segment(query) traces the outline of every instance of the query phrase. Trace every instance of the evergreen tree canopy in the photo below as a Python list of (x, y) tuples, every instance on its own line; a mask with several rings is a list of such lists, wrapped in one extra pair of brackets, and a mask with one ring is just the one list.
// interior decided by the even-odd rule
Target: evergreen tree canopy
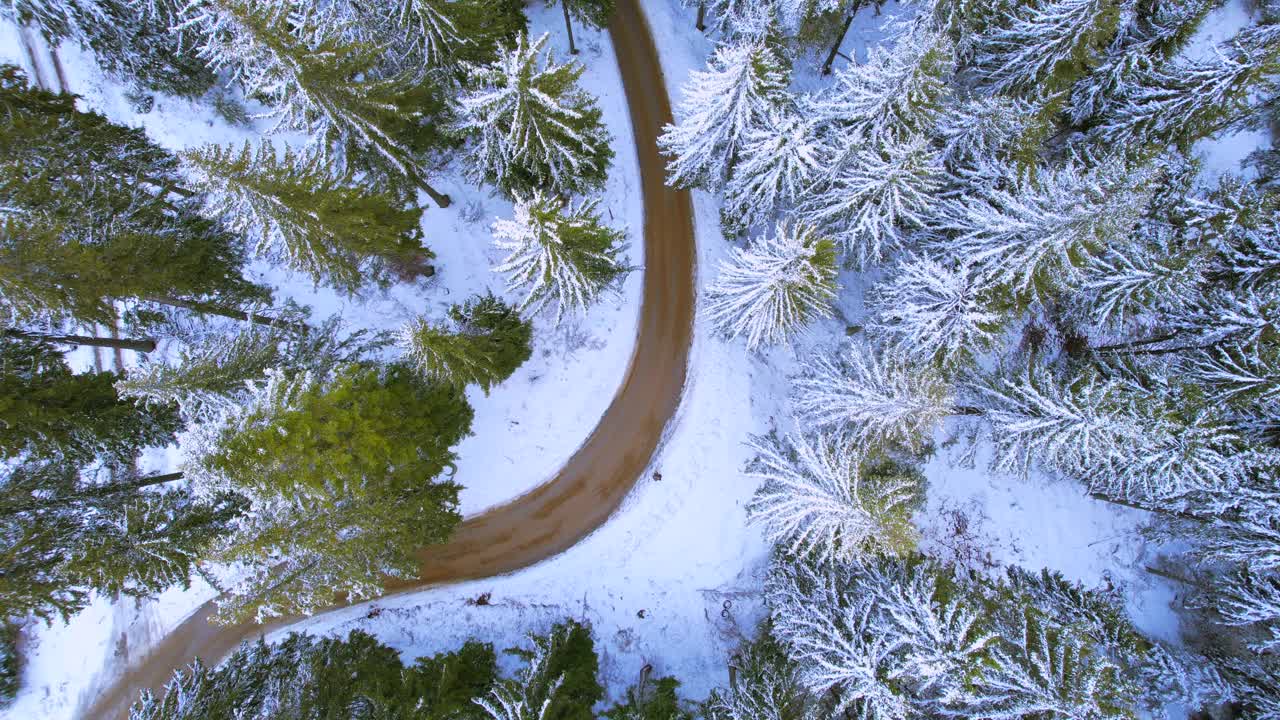
[(525, 660), (525, 666), (512, 678), (499, 681), (486, 697), (478, 698), (476, 702), (491, 720), (594, 720), (593, 706), (604, 697), (604, 688), (598, 683), (598, 660), (589, 628), (573, 621), (555, 624), (547, 635), (530, 634), (531, 648), (509, 650)]
[(611, 141), (595, 99), (579, 88), (577, 82), (586, 68), (577, 63), (558, 64), (550, 53), (542, 54), (549, 37), (545, 34), (532, 42), (524, 35), (494, 63), (485, 65), (467, 64), (465, 89), (458, 99), (458, 120), (453, 130), (474, 140), (467, 154), (467, 170), (475, 182), (492, 184), (510, 197), (526, 196), (536, 191), (564, 195), (588, 192), (602, 188), (612, 159)]
[(108, 372), (72, 374), (60, 351), (45, 343), (7, 336), (0, 337), (0, 455), (6, 458), (25, 456), (45, 459), (62, 458), (74, 463), (89, 463), (102, 454), (126, 462), (143, 448), (168, 444), (182, 425), (173, 405), (139, 406), (118, 396), (113, 384), (119, 376)]
[(242, 645), (214, 669), (197, 660), (188, 671), (179, 673), (167, 684), (163, 698), (146, 691), (131, 710), (130, 720), (237, 720), (248, 717), (272, 720), (295, 718), (394, 718), (398, 720), (441, 720), (478, 716), (471, 701), (488, 690), (496, 680), (496, 658), (492, 646), (471, 641), (456, 651), (420, 658), (413, 665), (405, 666), (396, 651), (358, 629), (345, 638), (316, 638), (294, 632), (276, 646), (261, 641)]
[(538, 192), (527, 198), (517, 199), (513, 220), (497, 220), (492, 227), (495, 245), (510, 253), (494, 270), (507, 275), (509, 289), (525, 293), (519, 309), (536, 311), (549, 304), (555, 303), (557, 322), (568, 312), (584, 312), (603, 290), (623, 276), (627, 270), (620, 257), (624, 251), (625, 232), (605, 227), (597, 211), (599, 200), (594, 200), (566, 206), (559, 198)]
[(113, 124), (100, 114), (76, 110), (74, 96), (54, 94), (30, 87), (16, 68), (0, 65), (0, 206), (0, 296), (4, 313), (12, 317), (105, 322), (116, 315), (110, 301), (124, 298), (216, 296), (232, 302), (269, 297), (266, 291), (242, 278), (243, 250), (238, 240), (198, 215), (182, 184), (176, 158), (149, 141), (141, 131)]
[(225, 407), (214, 417), (184, 434), (185, 467), (201, 493), (236, 492), (249, 498), (250, 511), (211, 553), (212, 560), (241, 563), (250, 572), (232, 588), (223, 606), (223, 617), (237, 618), (309, 612), (332, 603), (340, 592), (353, 601), (379, 595), (383, 575), (410, 576), (418, 570), (414, 549), (445, 540), (459, 520), (456, 483), (434, 480), (454, 462), (453, 447), (469, 432), (473, 413), (458, 387), (427, 384), (409, 367), (349, 364), (323, 376), (273, 371), (242, 404)]
[(516, 309), (507, 305), (491, 293), (468, 301), (463, 305), (454, 305), (449, 312), (453, 327), (429, 323), (425, 318), (415, 319), (402, 330), (401, 341), (409, 358), (429, 379), (441, 382), (451, 382), (461, 386), (476, 383), (487, 394), (492, 387), (507, 378), (531, 356), (532, 323), (520, 317)]
[(208, 146), (182, 154), (195, 188), (205, 194), (204, 214), (255, 240), (256, 254), (284, 263), (311, 276), (314, 281), (353, 294), (369, 281), (387, 284), (392, 267), (398, 262), (408, 266), (420, 255), (430, 255), (421, 245), (420, 208), (406, 207), (392, 195), (356, 184), (349, 173), (335, 177), (326, 158), (316, 151), (296, 152), (287, 147), (281, 157), (270, 143), (261, 143), (255, 153), (247, 142), (238, 153), (228, 147)]

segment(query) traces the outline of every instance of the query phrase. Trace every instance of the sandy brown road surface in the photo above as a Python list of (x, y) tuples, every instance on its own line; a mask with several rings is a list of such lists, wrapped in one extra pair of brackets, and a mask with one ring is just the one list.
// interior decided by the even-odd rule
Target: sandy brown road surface
[[(628, 100), (641, 173), (645, 215), (645, 259), (643, 301), (635, 347), (627, 375), (594, 431), (553, 479), (509, 503), (464, 521), (447, 544), (422, 549), (419, 580), (387, 582), (388, 592), (406, 592), (431, 586), (504, 574), (538, 563), (567, 549), (601, 526), (619, 505), (649, 463), (677, 409), (683, 389), (693, 328), (695, 249), (689, 193), (664, 186), (665, 168), (655, 142), (663, 124), (672, 121), (669, 99), (652, 39), (636, 0), (620, 0), (610, 30)], [(254, 638), (269, 628), (253, 624), (219, 626), (208, 623), (215, 608), (212, 602), (201, 607), (97, 697), (80, 716), (88, 719), (126, 717), (129, 706), (143, 688), (158, 690), (174, 672), (198, 657), (215, 663), (243, 640)]]

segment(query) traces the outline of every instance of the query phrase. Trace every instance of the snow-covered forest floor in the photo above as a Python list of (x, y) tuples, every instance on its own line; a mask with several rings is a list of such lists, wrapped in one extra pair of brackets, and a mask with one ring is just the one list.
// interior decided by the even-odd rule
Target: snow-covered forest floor
[[(316, 633), (370, 632), (410, 658), (456, 647), (470, 637), (510, 647), (524, 631), (542, 631), (566, 615), (591, 622), (596, 634), (604, 679), (613, 693), (633, 682), (645, 663), (682, 680), (682, 695), (697, 699), (727, 680), (727, 658), (763, 615), (759, 594), (769, 547), (746, 519), (744, 507), (756, 487), (743, 473), (749, 436), (791, 430), (787, 381), (804, 357), (845, 342), (848, 327), (862, 323), (861, 274), (841, 274), (840, 318), (816, 323), (794, 344), (756, 356), (716, 335), (700, 313), (684, 402), (667, 440), (614, 519), (564, 554), (513, 575), (396, 596), (325, 614), (288, 629)], [(915, 518), (929, 552), (992, 571), (1006, 564), (1052, 568), (1089, 586), (1120, 586), (1135, 624), (1151, 636), (1177, 641), (1177, 587), (1145, 570), (1161, 552), (1138, 533), (1146, 514), (1089, 498), (1080, 484), (1041, 475), (1023, 478), (989, 472), (980, 447), (971, 468), (941, 450), (927, 466), (928, 502)], [(468, 391), (476, 411), (474, 434), (458, 447), (462, 510), (467, 515), (519, 495), (549, 477), (589, 433), (625, 373), (635, 334), (640, 276), (630, 275), (620, 293), (595, 306), (583, 323), (555, 330), (541, 319), (535, 325), (534, 358), (486, 398), (476, 387)], [(28, 636), (24, 690), (3, 717), (71, 718), (89, 692), (211, 595), (208, 586), (198, 585), (138, 603), (99, 598), (69, 624), (38, 628)], [(448, 210), (429, 208), (423, 219), (427, 243), (436, 254), (439, 276), (354, 300), (312, 290), (307, 279), (277, 274), (266, 279), (283, 294), (311, 306), (317, 318), (340, 312), (352, 326), (393, 329), (423, 310), (441, 315), (450, 303), (487, 288), (502, 293), (501, 280), (488, 269), (499, 258), (489, 241), (488, 223), (510, 212), (510, 204), (449, 174), (439, 183), (455, 200)], [(617, 156), (601, 207), (617, 226), (630, 228), (630, 259), (641, 258), (641, 197), (626, 105), (608, 35), (578, 27), (586, 89), (599, 97)], [(229, 127), (204, 108), (162, 98), (148, 115), (133, 114), (120, 89), (99, 75), (91, 59), (70, 46), (60, 52), (74, 92), (116, 121), (145, 126), (152, 138), (173, 149), (205, 142), (236, 143), (257, 130)], [(705, 60), (712, 43), (693, 28), (692, 12), (673, 0), (646, 0), (644, 5), (672, 95)], [(695, 191), (700, 290), (731, 245), (720, 235), (718, 198)], [(1264, 140), (1261, 134), (1244, 133), (1201, 146), (1208, 173), (1228, 168)], [(1192, 53), (1231, 35), (1248, 20), (1242, 0), (1215, 11), (1192, 44)], [(889, 2), (879, 18), (863, 12), (845, 40), (844, 52), (861, 56), (881, 35), (877, 25), (903, 10)], [(531, 29), (562, 43), (560, 10), (530, 5)], [(812, 87), (826, 81), (816, 74), (820, 56), (797, 63), (797, 86)], [(0, 60), (24, 63), (11, 27), (0, 30)]]

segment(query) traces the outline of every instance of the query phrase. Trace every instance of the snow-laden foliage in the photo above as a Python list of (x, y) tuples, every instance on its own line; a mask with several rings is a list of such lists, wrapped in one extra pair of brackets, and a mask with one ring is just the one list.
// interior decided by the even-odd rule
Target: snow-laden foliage
[(1020, 6), (977, 40), (976, 63), (982, 70), (982, 82), (997, 92), (1020, 91), (1030, 94), (1054, 92), (1068, 86), (1094, 64), (1117, 27), (1119, 16), (1116, 0), (1049, 0)]
[(1260, 637), (1250, 644), (1251, 649), (1260, 654), (1272, 653), (1280, 649), (1280, 577), (1273, 575), (1258, 575), (1244, 570), (1230, 577), (1212, 594), (1213, 608), (1220, 615), (1222, 623), (1235, 626), (1255, 626)]
[(970, 264), (985, 282), (1003, 285), (1020, 294), (1035, 296), (1053, 287), (1070, 287), (1079, 282), (1082, 262), (1090, 255), (1122, 245), (1130, 236), (1149, 202), (1144, 173), (1127, 171), (1115, 162), (1090, 170), (1072, 164), (1059, 169), (1040, 168), (1030, 179), (1006, 178), (1002, 188), (991, 187), (979, 195), (952, 199), (942, 203), (933, 221), (935, 230), (944, 235), (935, 243), (939, 253), (945, 253), (964, 263)]
[(762, 482), (746, 510), (751, 521), (765, 526), (765, 537), (796, 555), (811, 556), (822, 562), (850, 560), (870, 551), (902, 552), (914, 546), (915, 532), (909, 518), (923, 499), (923, 481), (916, 470), (821, 433), (812, 437), (794, 435), (782, 440), (753, 437), (751, 445), (756, 454), (745, 474)]
[(461, 386), (476, 383), (487, 394), (492, 387), (509, 377), (531, 355), (532, 323), (519, 317), (517, 310), (490, 294), (450, 308), (448, 324), (434, 323), (424, 317), (414, 318), (401, 329), (400, 344), (404, 349), (406, 357), (426, 376), (434, 381), (455, 383)]
[(734, 659), (734, 668), (737, 672), (733, 683), (727, 689), (714, 691), (707, 702), (708, 720), (814, 720), (822, 716), (817, 705), (801, 682), (798, 665), (787, 657), (785, 649), (763, 628), (759, 637), (739, 649)]
[(353, 294), (367, 282), (388, 282), (389, 263), (425, 252), (421, 245), (421, 210), (406, 206), (399, 198), (358, 185), (351, 178), (333, 174), (330, 160), (316, 150), (296, 152), (287, 146), (281, 156), (270, 143), (261, 143), (255, 152), (247, 141), (240, 151), (213, 145), (185, 152), (182, 157), (191, 182), (203, 195), (205, 215), (252, 239), (256, 254), (309, 274), (313, 280)]
[(547, 48), (548, 33), (531, 41), (524, 36), (490, 65), (466, 65), (466, 89), (457, 98), (459, 118), (453, 129), (474, 139), (467, 155), (467, 170), (475, 181), (494, 184), (510, 196), (526, 195), (538, 190), (559, 194), (584, 193), (602, 187), (612, 158), (611, 139), (602, 122), (602, 113), (595, 100), (576, 84), (586, 68), (577, 62), (557, 63)]
[(749, 350), (781, 342), (816, 318), (831, 316), (831, 302), (835, 296), (837, 267), (834, 244), (810, 225), (779, 223), (774, 232), (756, 239), (746, 248), (732, 248), (730, 257), (721, 263), (718, 276), (708, 289), (708, 318), (726, 335), (734, 338), (744, 335)]
[(407, 32), (407, 49), (416, 56), (421, 56), (431, 65), (442, 64), (454, 51), (456, 47), (470, 41), (463, 34), (463, 29), (454, 21), (451, 5), (456, 5), (458, 0), (398, 0), (394, 5), (393, 17), (398, 27)]
[(954, 70), (953, 48), (947, 36), (930, 29), (927, 23), (917, 22), (904, 27), (891, 40), (888, 49), (880, 45), (870, 47), (867, 61), (850, 63), (837, 72), (834, 87), (815, 101), (812, 110), (816, 118), (825, 125), (830, 125), (835, 156), (839, 157), (865, 143), (875, 146), (889, 140), (907, 141), (915, 136), (929, 131), (948, 94), (948, 83)]
[(1094, 131), (1100, 140), (1113, 147), (1134, 148), (1171, 143), (1187, 149), (1193, 141), (1220, 131), (1247, 109), (1253, 101), (1253, 91), (1262, 80), (1280, 71), (1280, 25), (1270, 24), (1245, 29), (1205, 59), (1174, 60), (1143, 73), (1119, 91), (1122, 98)]
[(859, 266), (868, 266), (885, 260), (903, 247), (906, 233), (923, 225), (928, 218), (940, 186), (941, 165), (937, 153), (922, 135), (900, 141), (888, 140), (871, 142), (843, 160), (836, 173), (812, 192), (800, 208), (801, 216), (821, 227), (835, 238), (852, 261)]
[(806, 565), (788, 566), (772, 576), (767, 591), (775, 632), (791, 649), (791, 656), (800, 667), (800, 680), (816, 695), (838, 690), (838, 711), (852, 706), (856, 716), (894, 720), (945, 712), (957, 706), (965, 693), (966, 678), (979, 672), (993, 636), (983, 629), (982, 612), (965, 589), (940, 586), (938, 571), (929, 561), (871, 558), (820, 571)]
[(576, 720), (593, 717), (590, 713), (591, 706), (602, 698), (603, 690), (596, 680), (597, 661), (589, 629), (573, 621), (554, 626), (547, 635), (529, 634), (531, 648), (514, 651), (526, 662), (512, 678), (499, 680), (488, 694), (473, 700), (490, 720), (553, 720), (557, 718)]
[(1146, 242), (1132, 242), (1117, 248), (1108, 248), (1099, 254), (1090, 256), (1084, 267), (1081, 302), (1087, 307), (1092, 320), (1102, 326), (1130, 321), (1154, 311), (1182, 308), (1197, 302), (1206, 274), (1212, 269), (1208, 255), (1198, 250), (1178, 248), (1176, 240), (1165, 233), (1157, 231), (1150, 232)]
[(935, 122), (932, 134), (937, 137), (942, 146), (941, 158), (950, 169), (967, 168), (990, 163), (1008, 150), (1031, 123), (1032, 106), (1025, 101), (998, 95), (973, 97), (946, 106)]
[(670, 185), (680, 187), (698, 186), (718, 190), (736, 165), (751, 133), (767, 126), (773, 116), (788, 100), (786, 93), (788, 80), (781, 61), (770, 47), (761, 41), (719, 47), (709, 60), (707, 71), (694, 71), (682, 89), (681, 101), (675, 111), (677, 124), (666, 126), (659, 140), (662, 151), (673, 159), (668, 168)]
[(178, 28), (198, 37), (197, 53), (215, 70), (222, 71), (243, 87), (245, 95), (266, 100), (277, 131), (303, 131), (328, 149), (356, 148), (378, 158), (397, 173), (419, 183), (425, 174), (419, 154), (391, 126), (422, 114), (420, 109), (403, 106), (405, 97), (420, 88), (421, 78), (412, 73), (384, 76), (375, 72), (381, 58), (377, 46), (348, 41), (336, 27), (311, 25), (307, 13), (288, 3), (259, 4), (242, 0), (194, 0), (185, 6), (185, 20)]
[(554, 304), (557, 323), (567, 313), (584, 312), (601, 293), (627, 271), (620, 257), (625, 250), (625, 233), (605, 226), (597, 211), (599, 200), (584, 201), (576, 206), (565, 206), (559, 198), (536, 191), (531, 197), (517, 199), (512, 220), (496, 220), (492, 227), (495, 246), (509, 253), (493, 270), (507, 275), (508, 289), (525, 294), (519, 309), (535, 312), (550, 304)]
[(894, 354), (922, 364), (935, 363), (943, 367), (960, 365), (994, 346), (1004, 318), (990, 309), (992, 303), (984, 296), (987, 290), (967, 267), (936, 261), (927, 256), (911, 255), (893, 270), (886, 281), (873, 289), (874, 306), (877, 310), (869, 328)]
[(703, 12), (708, 31), (715, 33), (728, 40), (761, 40), (781, 32), (792, 36), (800, 30), (802, 23), (815, 14), (845, 10), (850, 4), (849, 0), (682, 0), (684, 5), (697, 7)]
[(807, 363), (799, 376), (793, 379), (793, 405), (801, 420), (813, 429), (829, 431), (849, 442), (872, 446), (885, 443), (917, 448), (929, 441), (936, 426), (947, 416), (957, 412), (951, 383), (925, 367), (914, 365), (899, 357), (855, 346), (850, 348), (847, 358), (830, 354), (822, 354)]
[(735, 225), (749, 228), (767, 221), (775, 211), (791, 206), (801, 197), (822, 167), (820, 145), (816, 136), (816, 124), (798, 112), (774, 111), (764, 124), (748, 132), (741, 150), (741, 160), (733, 169), (731, 177), (725, 189), (724, 215)]
[(1233, 701), (1239, 696), (1239, 689), (1213, 665), (1185, 649), (1156, 643), (1148, 653), (1146, 661), (1140, 670), (1142, 683), (1148, 688), (1148, 695), (1160, 702), (1178, 702), (1187, 707), (1204, 707)]
[(1272, 343), (1251, 345), (1224, 345), (1204, 350), (1191, 355), (1181, 367), (1189, 373), (1189, 378), (1206, 389), (1213, 400), (1244, 409), (1275, 407), (1280, 403), (1280, 346)]

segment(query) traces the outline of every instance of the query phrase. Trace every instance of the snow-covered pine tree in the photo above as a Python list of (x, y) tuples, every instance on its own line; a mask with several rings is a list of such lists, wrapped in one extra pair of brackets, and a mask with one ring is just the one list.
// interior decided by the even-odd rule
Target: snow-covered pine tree
[(1066, 90), (1100, 61), (1103, 52), (1117, 30), (1120, 16), (1118, 0), (1047, 0), (1021, 5), (986, 30), (976, 43), (975, 60), (983, 84), (996, 92), (1015, 92), (1047, 99)]
[(6, 618), (0, 621), (0, 707), (7, 705), (17, 694), (21, 686), (21, 676), (23, 668), (23, 659), (19, 647), (20, 628), (17, 623)]
[(593, 720), (592, 706), (604, 697), (604, 689), (597, 681), (598, 661), (589, 627), (570, 620), (556, 625), (545, 635), (529, 634), (531, 648), (514, 650), (526, 663), (514, 677), (498, 681), (487, 696), (476, 698), (475, 702), (491, 720)]
[(838, 169), (828, 180), (812, 190), (799, 209), (801, 217), (819, 226), (835, 238), (853, 263), (862, 268), (884, 261), (905, 246), (905, 232), (924, 225), (936, 201), (935, 194), (941, 186), (941, 165), (936, 152), (922, 135), (899, 142), (888, 138), (871, 142), (844, 158)]
[(1186, 150), (1197, 140), (1217, 133), (1239, 118), (1255, 102), (1254, 91), (1263, 80), (1280, 72), (1280, 23), (1247, 28), (1218, 48), (1210, 57), (1200, 60), (1174, 59), (1143, 73), (1118, 91), (1121, 97), (1093, 131), (1098, 141), (1110, 147), (1124, 148), (1132, 154), (1161, 150), (1171, 144)]
[(948, 169), (959, 176), (1005, 161), (1015, 152), (1018, 139), (1027, 131), (1034, 113), (1034, 105), (1005, 95), (971, 97), (946, 106), (935, 121), (932, 135), (942, 147), (941, 158)]
[(1139, 224), (1134, 240), (1118, 248), (1104, 248), (1100, 254), (1090, 255), (1084, 266), (1081, 287), (1077, 301), (1095, 324), (1100, 327), (1127, 323), (1138, 318), (1193, 305), (1199, 301), (1208, 275), (1214, 269), (1211, 255), (1205, 247), (1187, 244), (1175, 235), (1152, 223)]
[(923, 478), (919, 471), (882, 454), (838, 441), (826, 433), (810, 437), (792, 435), (781, 441), (776, 438), (752, 438), (751, 446), (756, 454), (745, 474), (762, 482), (747, 508), (749, 521), (763, 525), (767, 539), (794, 555), (815, 558), (818, 562), (843, 561), (871, 552), (902, 553), (915, 546), (915, 533), (910, 518), (923, 499)]
[(759, 629), (757, 638), (740, 648), (734, 659), (735, 673), (730, 687), (713, 691), (708, 701), (708, 720), (812, 720), (820, 715), (819, 710), (808, 691), (801, 682), (799, 667), (787, 657), (786, 651), (772, 635), (767, 623)]
[(1125, 88), (1130, 88), (1157, 65), (1173, 59), (1187, 44), (1206, 16), (1217, 4), (1212, 0), (1189, 0), (1182, 2), (1135, 2), (1129, 0), (1119, 4), (1120, 23), (1098, 67), (1079, 80), (1072, 89), (1069, 110), (1072, 122), (1081, 125), (1108, 112), (1121, 97)]
[(867, 143), (876, 144), (892, 140), (905, 141), (930, 130), (950, 91), (949, 84), (955, 71), (954, 48), (949, 38), (931, 28), (927, 22), (919, 21), (904, 26), (888, 42), (888, 47), (880, 45), (869, 48), (867, 63), (849, 63), (837, 73), (834, 87), (815, 101), (812, 111), (817, 121), (831, 128), (828, 142), (833, 158), (829, 167), (836, 168), (843, 156)]
[(621, 258), (624, 248), (625, 233), (605, 226), (597, 210), (600, 200), (583, 201), (577, 206), (565, 205), (561, 199), (538, 191), (527, 198), (517, 199), (513, 220), (496, 220), (492, 227), (495, 246), (510, 253), (494, 270), (506, 274), (508, 289), (525, 293), (518, 308), (535, 312), (550, 304), (555, 304), (557, 323), (567, 313), (584, 312), (606, 288), (621, 278), (627, 270)]
[(730, 257), (721, 264), (717, 278), (708, 289), (708, 318), (729, 338), (745, 336), (748, 349), (753, 351), (764, 346), (782, 342), (813, 319), (830, 316), (836, 289), (837, 264), (834, 243), (811, 225), (800, 223), (790, 224), (780, 222), (773, 233), (756, 239), (746, 248), (732, 248)]
[(1251, 572), (1247, 569), (1243, 569), (1218, 581), (1207, 599), (1207, 606), (1215, 611), (1223, 624), (1239, 627), (1249, 627), (1255, 635), (1249, 645), (1250, 649), (1259, 654), (1273, 653), (1280, 648), (1280, 576)]
[(473, 145), (467, 153), (468, 174), (477, 182), (490, 183), (514, 198), (540, 191), (564, 195), (594, 191), (603, 186), (613, 156), (609, 135), (602, 122), (602, 113), (594, 99), (576, 84), (586, 68), (575, 62), (558, 64), (550, 52), (543, 53), (549, 37), (545, 34), (533, 41), (522, 35), (515, 47), (505, 50), (496, 62), (486, 65), (466, 64), (467, 88), (458, 96), (455, 131), (472, 137)]
[(458, 14), (464, 10), (463, 6), (475, 4), (466, 1), (452, 0), (398, 0), (392, 16), (397, 28), (405, 32), (407, 50), (415, 57), (422, 57), (428, 65), (435, 66), (446, 64), (454, 55), (459, 46), (471, 41), (465, 35), (466, 28), (459, 21)]
[(896, 718), (962, 713), (965, 688), (981, 672), (994, 638), (987, 630), (980, 594), (931, 561), (918, 556), (908, 558), (870, 557), (821, 570), (804, 563), (775, 567), (765, 592), (777, 636), (789, 646), (791, 658), (800, 666), (800, 681), (818, 696), (837, 689), (836, 712), (852, 707), (855, 717)]
[(341, 160), (361, 158), (361, 165), (384, 166), (426, 192), (441, 207), (447, 207), (450, 199), (427, 184), (421, 135), (433, 91), (425, 74), (412, 70), (386, 76), (379, 73), (383, 50), (371, 44), (346, 40), (336, 27), (313, 24), (308, 14), (287, 3), (262, 5), (243, 0), (201, 0), (188, 6), (182, 28), (199, 34), (198, 54), (215, 70), (224, 71), (243, 87), (246, 96), (261, 97), (270, 105), (276, 131), (293, 130), (308, 132)]
[(433, 323), (424, 318), (416, 318), (402, 329), (400, 343), (410, 361), (431, 380), (461, 385), (476, 384), (487, 394), (491, 388), (507, 378), (531, 356), (532, 323), (522, 318), (514, 307), (509, 306), (491, 294), (470, 299), (463, 305), (454, 305), (450, 310), (451, 325)]
[(817, 141), (816, 124), (798, 112), (780, 110), (772, 113), (762, 125), (748, 132), (742, 145), (740, 162), (734, 167), (725, 189), (725, 204), (723, 214), (733, 226), (749, 229), (770, 220), (776, 211), (790, 207), (800, 199), (821, 168), (820, 146)]
[(772, 115), (789, 102), (786, 90), (789, 81), (782, 62), (774, 50), (761, 41), (719, 47), (709, 60), (707, 71), (694, 71), (682, 89), (681, 101), (676, 111), (677, 123), (666, 127), (659, 141), (660, 147), (672, 160), (668, 167), (669, 183), (677, 187), (701, 187), (714, 190), (720, 188), (738, 163), (750, 133), (765, 128)]
[(1115, 161), (1087, 170), (1074, 164), (1054, 169), (1041, 167), (1020, 180), (1010, 168), (1001, 188), (994, 186), (975, 196), (959, 197), (940, 203), (930, 226), (938, 234), (934, 246), (938, 255), (972, 266), (983, 283), (1006, 286), (1024, 303), (1044, 297), (1058, 288), (1072, 288), (1081, 282), (1081, 267), (1089, 256), (1124, 245), (1142, 218), (1151, 198), (1150, 178), (1144, 170), (1128, 170)]
[(187, 431), (182, 438), (185, 470), (202, 496), (234, 491), (249, 499), (249, 511), (211, 551), (210, 560), (236, 564), (245, 570), (221, 601), (220, 617), (228, 620), (312, 612), (333, 603), (340, 592), (353, 601), (381, 594), (385, 575), (410, 576), (419, 571), (414, 549), (446, 539), (460, 518), (457, 512), (457, 484), (434, 479), (455, 460), (451, 447), (469, 432), (472, 412), (460, 390), (450, 385), (429, 385), (409, 367), (349, 364), (321, 377), (272, 371), (265, 382), (255, 385), (245, 403), (224, 406), (217, 415)]
[(803, 367), (801, 374), (793, 379), (793, 405), (801, 420), (815, 430), (827, 430), (847, 441), (867, 446), (899, 444), (909, 449), (917, 449), (929, 442), (936, 426), (947, 416), (968, 411), (956, 406), (951, 383), (927, 368), (910, 365), (905, 359), (853, 345), (846, 360), (838, 355), (822, 354)]
[(349, 173), (335, 176), (325, 155), (315, 150), (296, 152), (287, 146), (281, 156), (269, 142), (260, 143), (255, 151), (247, 141), (238, 153), (230, 147), (209, 145), (181, 154), (194, 188), (203, 193), (205, 215), (254, 240), (256, 254), (285, 264), (310, 276), (314, 281), (353, 294), (370, 281), (386, 285), (396, 265), (410, 266), (420, 255), (429, 254), (421, 245), (421, 209), (406, 206), (391, 194), (355, 183)]
[[(727, 41), (741, 40), (746, 41), (756, 41), (764, 39), (770, 32), (776, 19), (775, 9), (773, 0), (681, 0), (684, 5), (697, 7), (699, 20), (706, 24), (706, 29), (722, 37)], [(699, 26), (699, 30), (705, 29)]]
[(989, 292), (969, 268), (944, 261), (940, 262), (925, 255), (909, 255), (889, 274), (888, 279), (872, 289), (872, 296), (875, 309), (868, 330), (896, 355), (921, 364), (933, 363), (944, 369), (960, 368), (995, 346), (1001, 329), (1008, 320), (992, 308), (995, 304), (985, 295)]

